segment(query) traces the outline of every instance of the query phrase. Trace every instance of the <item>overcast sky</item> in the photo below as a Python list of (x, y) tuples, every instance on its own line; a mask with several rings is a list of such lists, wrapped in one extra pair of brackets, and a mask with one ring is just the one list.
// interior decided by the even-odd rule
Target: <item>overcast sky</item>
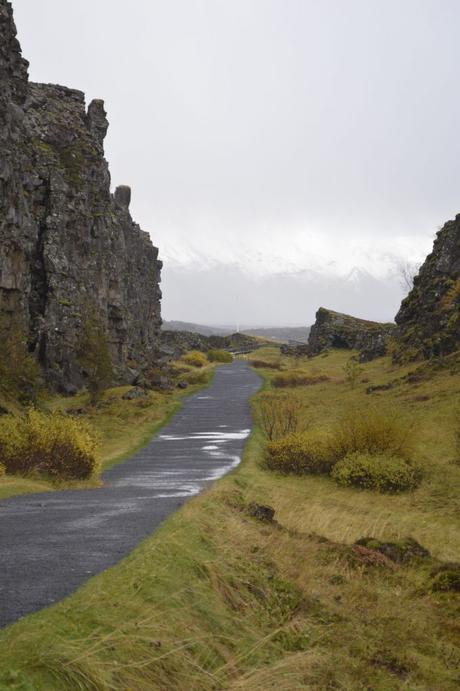
[(310, 324), (319, 304), (377, 319), (392, 319), (402, 294), (394, 266), (401, 260), (423, 260), (440, 225), (460, 211), (460, 93), (458, 86), (460, 7), (458, 0), (129, 0), (13, 0), (19, 35), (32, 80), (60, 83), (86, 91), (87, 98), (104, 97), (111, 125), (105, 146), (114, 185), (129, 184), (133, 187), (133, 217), (149, 232), (165, 263), (163, 283), (164, 318), (215, 323)]

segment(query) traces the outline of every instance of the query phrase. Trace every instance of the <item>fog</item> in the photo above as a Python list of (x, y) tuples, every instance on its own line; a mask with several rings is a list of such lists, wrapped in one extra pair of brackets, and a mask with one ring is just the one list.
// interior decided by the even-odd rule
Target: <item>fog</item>
[(76, 3), (55, 0), (12, 0), (20, 37), (32, 80), (61, 83), (105, 99), (111, 125), (105, 146), (114, 184), (130, 184), (133, 189), (132, 215), (151, 235), (163, 259), (163, 317), (208, 323), (309, 324), (319, 304), (375, 319), (392, 319), (403, 294), (396, 266), (402, 261), (420, 262), (430, 249), (436, 229), (460, 210), (458, 177), (460, 96), (457, 87), (460, 4), (454, 0), (232, 0), (83, 0)]

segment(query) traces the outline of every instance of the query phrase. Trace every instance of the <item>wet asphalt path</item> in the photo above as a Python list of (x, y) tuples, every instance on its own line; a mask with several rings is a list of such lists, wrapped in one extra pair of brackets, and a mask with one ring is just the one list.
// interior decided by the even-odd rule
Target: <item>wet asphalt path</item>
[(260, 379), (243, 361), (236, 361), (230, 365), (218, 368), (210, 386), (184, 400), (183, 407), (150, 443), (130, 459), (103, 474), (104, 487), (90, 490), (75, 490), (27, 495), (0, 501), (0, 627), (51, 604), (70, 594), (87, 579), (119, 561), (164, 520), (187, 500), (238, 465), (251, 425), (249, 399), (260, 386)]

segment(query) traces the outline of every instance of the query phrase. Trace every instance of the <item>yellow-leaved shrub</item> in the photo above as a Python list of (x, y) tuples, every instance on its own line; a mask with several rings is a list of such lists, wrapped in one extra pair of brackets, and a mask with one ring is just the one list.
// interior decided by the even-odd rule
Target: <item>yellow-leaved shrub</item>
[(185, 363), (192, 366), (197, 367), (203, 367), (207, 365), (208, 361), (206, 357), (202, 352), (198, 351), (191, 351), (184, 354), (181, 359)]
[(207, 357), (210, 362), (229, 363), (233, 362), (233, 355), (229, 352), (224, 350), (218, 349), (213, 349), (208, 351)]
[(419, 485), (422, 478), (422, 470), (414, 464), (400, 457), (383, 454), (370, 454), (355, 452), (346, 456), (338, 462), (333, 469), (331, 475), (340, 485), (358, 487), (364, 489), (373, 489), (380, 492), (395, 493), (414, 489)]
[(338, 422), (333, 431), (333, 444), (338, 458), (343, 458), (349, 454), (358, 452), (368, 454), (383, 454), (409, 459), (413, 456), (414, 438), (415, 433), (413, 427), (398, 409), (384, 410), (374, 407), (365, 408), (360, 406), (347, 411)]
[(47, 414), (31, 409), (22, 418), (9, 415), (0, 418), (0, 463), (5, 467), (7, 474), (35, 475), (42, 476), (55, 480), (84, 480), (96, 474), (99, 468), (98, 446), (99, 442), (97, 435), (86, 421), (77, 419), (58, 413)]
[(267, 469), (277, 471), (284, 474), (326, 474), (330, 472), (336, 461), (335, 455), (328, 436), (318, 431), (309, 431), (309, 432), (289, 434), (284, 438), (272, 441), (267, 444), (264, 465)]

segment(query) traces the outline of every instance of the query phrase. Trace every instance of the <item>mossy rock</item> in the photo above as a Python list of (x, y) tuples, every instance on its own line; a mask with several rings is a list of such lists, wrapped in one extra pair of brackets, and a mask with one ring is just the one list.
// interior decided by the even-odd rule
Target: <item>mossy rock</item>
[(366, 537), (359, 540), (354, 544), (378, 551), (396, 563), (400, 564), (404, 564), (415, 558), (426, 558), (430, 557), (430, 552), (411, 537), (404, 538), (398, 541), (392, 542), (384, 542), (372, 537)]

